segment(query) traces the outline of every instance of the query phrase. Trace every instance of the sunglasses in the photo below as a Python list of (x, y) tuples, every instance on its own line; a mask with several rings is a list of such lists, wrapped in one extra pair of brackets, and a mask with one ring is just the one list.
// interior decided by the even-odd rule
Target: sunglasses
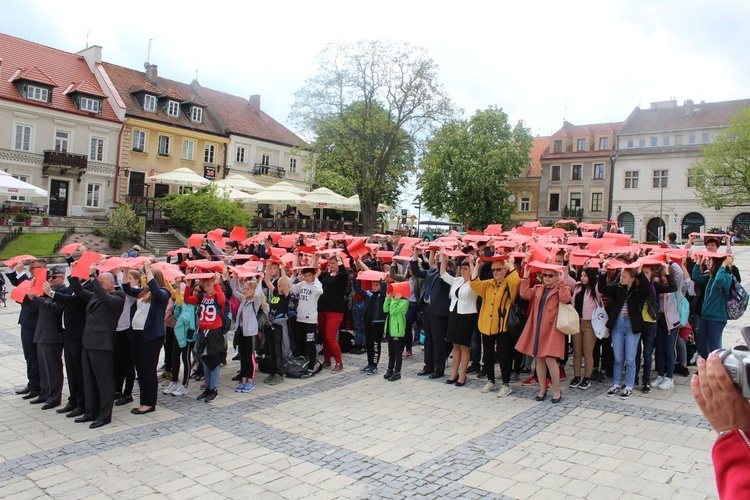
[(541, 275), (545, 278), (551, 278), (557, 276), (556, 274), (544, 273)]

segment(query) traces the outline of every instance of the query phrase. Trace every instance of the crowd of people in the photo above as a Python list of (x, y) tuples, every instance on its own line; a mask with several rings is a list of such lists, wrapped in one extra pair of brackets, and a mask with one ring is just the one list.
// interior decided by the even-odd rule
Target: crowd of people
[[(740, 279), (727, 238), (726, 253), (720, 253), (721, 236), (704, 236), (705, 251), (692, 251), (693, 237), (684, 248), (636, 244), (620, 232), (542, 227), (532, 223), (503, 233), (496, 224), (483, 232), (453, 233), (434, 241), (380, 234), (360, 239), (341, 233), (263, 233), (247, 238), (243, 227), (190, 236), (187, 247), (170, 253), (167, 263), (138, 255), (140, 248), (119, 257), (104, 257), (80, 247), (66, 256), (71, 269), (66, 286), (67, 268), (24, 256), (6, 261), (8, 281), (22, 291), (19, 321), (29, 383), (16, 391), (26, 399), (96, 428), (110, 423), (113, 407), (133, 404), (133, 390), (137, 380), (141, 399), (130, 411), (136, 416), (156, 411), (159, 394), (187, 397), (193, 384), (202, 386), (197, 399), (210, 404), (219, 397), (219, 376), (234, 347), (239, 365), (236, 392), (250, 393), (261, 376), (268, 385), (282, 384), (287, 376), (313, 377), (325, 368), (336, 374), (345, 369), (342, 352), (366, 356), (365, 375), (378, 374), (383, 341), (387, 342), (388, 356), (383, 378), (392, 383), (402, 379), (402, 361), (420, 353), (414, 347), (423, 344), (423, 365), (416, 375), (459, 387), (470, 386), (470, 376), (480, 380), (475, 389), (504, 398), (513, 392), (512, 383), (537, 386), (536, 401), (562, 402), (567, 363), (573, 357), (569, 389), (586, 390), (599, 382), (610, 397), (630, 398), (635, 390), (672, 389), (675, 373), (688, 377), (690, 363), (720, 347), (727, 316), (725, 302), (733, 279)], [(67, 375), (69, 398), (63, 406), (63, 366)], [(164, 363), (160, 386), (159, 364), (163, 352)], [(290, 373), (290, 364), (303, 369)]]

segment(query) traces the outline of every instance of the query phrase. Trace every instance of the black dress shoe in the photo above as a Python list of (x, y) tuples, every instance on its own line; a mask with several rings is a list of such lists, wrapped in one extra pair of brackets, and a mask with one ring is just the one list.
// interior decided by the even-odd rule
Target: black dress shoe
[(436, 379), (441, 378), (445, 375), (443, 374), (433, 373), (429, 375), (430, 380), (431, 379)]
[(29, 403), (32, 404), (37, 404), (46, 403), (46, 398), (40, 397), (42, 396), (38, 396), (35, 398), (30, 400)]
[(101, 427), (110, 423), (112, 421), (96, 420), (94, 422), (90, 424), (89, 428), (91, 429), (95, 429)]
[(22, 387), (24, 388), (17, 389), (15, 390), (15, 394), (22, 395), (24, 395), (30, 392), (31, 390), (27, 387)]
[(95, 418), (93, 415), (84, 413), (83, 415), (79, 417), (74, 420), (75, 423), (80, 423), (91, 422), (95, 420)]
[(54, 408), (56, 408), (61, 403), (45, 403), (41, 408), (42, 410), (46, 410)]
[(135, 408), (131, 410), (131, 413), (136, 415), (140, 415), (150, 413), (155, 411), (155, 406), (152, 406), (145, 410), (140, 410), (139, 408)]
[(123, 394), (120, 392), (116, 392), (114, 398), (116, 400), (117, 400), (123, 397)]
[(56, 413), (66, 413), (71, 412), (71, 411), (76, 409), (76, 405), (71, 403), (67, 403), (65, 406), (56, 410)]
[(133, 398), (132, 395), (126, 395), (128, 396), (123, 396), (120, 398), (116, 400), (114, 404), (117, 406), (120, 406), (131, 403), (133, 402)]
[(27, 400), (31, 399), (36, 398), (40, 395), (40, 391), (38, 391), (30, 390), (30, 391), (26, 393), (23, 397), (23, 399)]
[(67, 419), (68, 418), (73, 418), (78, 417), (85, 414), (85, 410), (81, 408), (77, 408), (66, 414)]
[(466, 373), (473, 373), (478, 372), (480, 371), (480, 367), (476, 365), (472, 365), (468, 367)]
[(431, 370), (424, 369), (417, 373), (418, 376), (420, 376), (430, 375), (434, 372)]

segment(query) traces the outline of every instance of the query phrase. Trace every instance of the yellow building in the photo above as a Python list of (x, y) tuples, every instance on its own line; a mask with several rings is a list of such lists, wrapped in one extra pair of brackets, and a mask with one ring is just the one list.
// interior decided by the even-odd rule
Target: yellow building
[(541, 174), (541, 157), (550, 145), (550, 136), (544, 137), (534, 137), (533, 143), (528, 164), (520, 176), (509, 181), (509, 186), (513, 193), (514, 199), (514, 203), (516, 204), (515, 211), (511, 217), (511, 221), (514, 225), (520, 223), (538, 220), (539, 194), (539, 189)]

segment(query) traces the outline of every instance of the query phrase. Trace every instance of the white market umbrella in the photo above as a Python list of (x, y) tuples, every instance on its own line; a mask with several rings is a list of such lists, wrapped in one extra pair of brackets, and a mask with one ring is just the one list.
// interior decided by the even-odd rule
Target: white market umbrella
[[(353, 210), (360, 211), (360, 200), (358, 195), (354, 195), (350, 197), (347, 199), (354, 201), (356, 204), (356, 208), (351, 209)], [(382, 204), (379, 204), (378, 207), (377, 211), (380, 212), (387, 212), (391, 209), (386, 205)]]
[(299, 194), (300, 193), (304, 193), (308, 192), (286, 181), (280, 181), (265, 189), (276, 189)]
[(283, 204), (296, 205), (305, 204), (303, 200), (298, 193), (303, 191), (286, 182), (280, 182), (264, 189), (264, 190), (252, 195), (252, 201), (257, 203), (266, 204)]
[(225, 197), (231, 201), (235, 201), (247, 203), (253, 202), (253, 198), (251, 195), (230, 187), (226, 186), (218, 185), (216, 191), (216, 195), (220, 197)]
[(45, 190), (37, 187), (32, 184), (22, 181), (13, 177), (9, 174), (3, 171), (0, 171), (0, 194), (36, 197), (46, 197), (49, 193)]
[(189, 168), (181, 167), (168, 172), (147, 177), (146, 180), (150, 182), (189, 187), (204, 187), (209, 185), (209, 180), (197, 174)]
[(359, 203), (348, 198), (338, 194), (327, 188), (322, 187), (314, 190), (308, 193), (301, 193), (300, 195), (306, 202), (319, 208), (327, 208), (353, 211), (359, 209)]
[(254, 182), (245, 176), (238, 173), (233, 173), (221, 180), (215, 181), (215, 184), (220, 185), (227, 186), (236, 190), (252, 193), (256, 193), (262, 191), (264, 187)]

